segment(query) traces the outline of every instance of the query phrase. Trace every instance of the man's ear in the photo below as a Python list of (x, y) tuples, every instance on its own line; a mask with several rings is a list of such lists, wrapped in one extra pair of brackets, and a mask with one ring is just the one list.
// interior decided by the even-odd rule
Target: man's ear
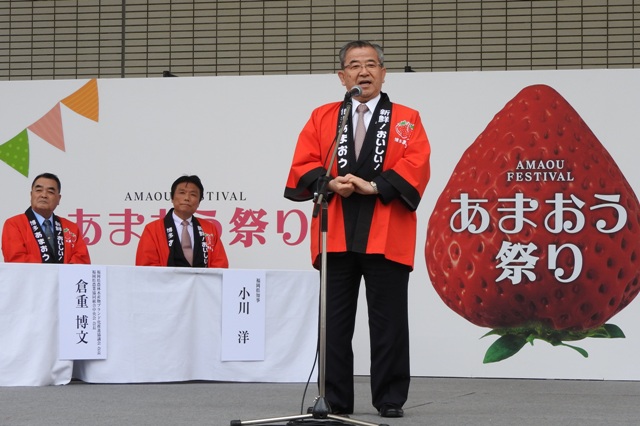
[(343, 86), (347, 86), (346, 85), (344, 77), (344, 71), (340, 70), (337, 74), (341, 81), (341, 83)]

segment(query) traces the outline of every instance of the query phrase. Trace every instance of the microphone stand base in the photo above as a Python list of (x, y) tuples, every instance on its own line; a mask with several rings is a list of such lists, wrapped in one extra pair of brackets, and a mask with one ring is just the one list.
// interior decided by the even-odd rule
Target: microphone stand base
[(288, 422), (283, 425), (285, 426), (338, 426), (348, 424), (359, 426), (390, 426), (387, 424), (376, 424), (358, 420), (338, 415), (331, 414), (327, 414), (326, 418), (314, 418), (314, 414), (304, 414), (302, 415), (298, 415), (278, 417), (244, 421), (240, 420), (233, 420), (230, 422), (230, 426), (247, 426), (254, 425), (277, 426), (274, 422)]
[(231, 420), (230, 426), (266, 425), (268, 423), (272, 423), (272, 426), (276, 426), (271, 422), (287, 422), (285, 426), (337, 426), (347, 424), (359, 426), (390, 426), (386, 424), (376, 424), (349, 418), (349, 417), (330, 413), (330, 407), (325, 398), (319, 396), (315, 399), (314, 406), (309, 408), (308, 413), (297, 415), (244, 421), (240, 420)]

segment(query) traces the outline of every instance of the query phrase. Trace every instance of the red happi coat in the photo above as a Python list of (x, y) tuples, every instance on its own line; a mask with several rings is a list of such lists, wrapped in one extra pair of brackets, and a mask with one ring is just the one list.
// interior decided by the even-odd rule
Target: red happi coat
[[(26, 263), (43, 263), (39, 246), (29, 223), (29, 220), (26, 214), (19, 214), (6, 220), (4, 224), (2, 236), (2, 250), (5, 262)], [(60, 220), (63, 229), (64, 245), (64, 254), (63, 263), (68, 264), (91, 264), (90, 258), (86, 244), (76, 224), (59, 216), (55, 217)]]
[[(356, 251), (371, 254), (383, 254), (387, 259), (413, 267), (415, 254), (417, 218), (415, 212), (430, 177), (430, 145), (418, 112), (405, 106), (391, 103), (383, 92), (369, 127), (358, 162), (351, 158), (346, 167), (337, 168), (340, 161), (335, 161), (330, 176), (351, 173), (364, 179), (370, 180), (382, 178), (396, 190), (397, 197), (385, 201), (380, 197), (376, 197), (370, 213), (353, 215), (345, 214), (347, 203), (356, 203), (359, 197), (372, 197), (353, 194), (345, 199), (335, 194), (328, 197), (328, 217), (327, 252), (344, 252), (360, 246)], [(319, 107), (314, 111), (299, 136), (285, 190), (285, 197), (295, 201), (312, 200), (318, 178), (325, 175), (332, 153), (342, 102), (336, 102)], [(391, 108), (386, 152), (381, 169), (374, 170), (373, 158), (376, 150), (376, 122), (381, 104)], [(313, 218), (311, 226), (311, 249), (312, 263), (319, 268), (321, 247), (319, 218)], [(349, 146), (354, 149), (350, 127), (346, 133)], [(346, 234), (345, 229), (354, 229), (349, 238)]]
[[(164, 223), (164, 219), (158, 219), (146, 225), (137, 247), (136, 260), (135, 264), (138, 266), (167, 266), (170, 252)], [(204, 233), (207, 234), (208, 260), (206, 268), (228, 268), (229, 264), (225, 249), (214, 224), (203, 219), (198, 219)]]

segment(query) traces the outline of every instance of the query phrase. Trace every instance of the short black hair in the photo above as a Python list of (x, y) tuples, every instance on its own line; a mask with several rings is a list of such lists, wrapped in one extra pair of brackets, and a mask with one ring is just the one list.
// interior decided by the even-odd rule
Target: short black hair
[(195, 185), (199, 188), (200, 192), (200, 201), (204, 200), (204, 189), (200, 179), (197, 175), (183, 175), (174, 181), (171, 188), (171, 199), (173, 199), (175, 194), (176, 187), (181, 183), (191, 183)]
[(32, 190), (35, 185), (35, 183), (38, 179), (43, 178), (54, 180), (57, 184), (59, 194), (61, 191), (61, 184), (60, 180), (55, 174), (46, 172), (38, 175), (34, 179), (31, 186)]

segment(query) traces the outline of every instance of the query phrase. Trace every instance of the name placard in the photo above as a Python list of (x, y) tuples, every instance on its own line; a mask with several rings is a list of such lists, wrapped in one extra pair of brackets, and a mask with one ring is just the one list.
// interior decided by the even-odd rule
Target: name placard
[(59, 300), (58, 304), (59, 314), (59, 359), (66, 360), (106, 359), (107, 355), (107, 275), (105, 266), (81, 265), (62, 265), (59, 270)]
[(263, 361), (265, 357), (266, 279), (264, 270), (224, 270), (223, 275), (222, 298), (222, 344), (221, 361)]

